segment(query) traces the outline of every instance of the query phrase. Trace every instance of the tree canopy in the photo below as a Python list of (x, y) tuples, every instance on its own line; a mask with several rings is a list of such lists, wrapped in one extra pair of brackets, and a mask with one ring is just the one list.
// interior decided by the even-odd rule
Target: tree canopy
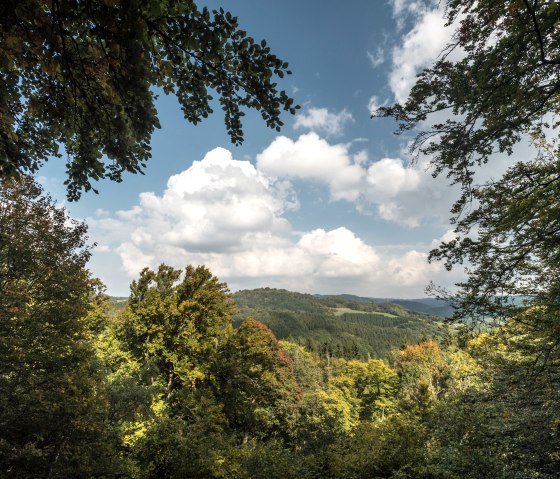
[[(126, 307), (111, 315), (98, 281), (92, 280), (84, 266), (89, 256), (85, 225), (72, 221), (28, 178), (24, 181), (3, 181), (0, 191), (0, 476), (9, 478), (126, 477), (133, 479), (170, 478), (215, 479), (302, 478), (348, 479), (382, 477), (389, 479), (468, 479), (524, 477), (553, 479), (559, 468), (558, 351), (553, 349), (543, 362), (543, 343), (553, 344), (549, 328), (539, 332), (531, 327), (535, 316), (551, 326), (546, 309), (528, 309), (519, 321), (509, 321), (503, 329), (465, 342), (452, 333), (439, 343), (431, 339), (394, 350), (390, 364), (380, 359), (345, 359), (330, 352), (317, 354), (298, 344), (276, 340), (272, 331), (251, 317), (232, 329), (235, 308), (227, 287), (202, 266), (188, 266), (182, 271), (162, 264), (157, 270), (144, 269), (132, 284)], [(307, 306), (350, 304), (346, 299), (305, 297), (281, 291), (276, 303), (289, 307), (286, 297), (294, 300), (291, 308), (305, 312)], [(537, 364), (546, 368), (546, 374), (525, 374)], [(374, 303), (359, 303), (365, 316), (375, 307)], [(276, 295), (268, 289), (261, 298), (265, 303)], [(385, 303), (378, 307), (395, 311), (401, 307)], [(257, 318), (264, 312), (252, 308)]]
[[(406, 102), (380, 109), (379, 116), (394, 117), (400, 124), (400, 132), (414, 130), (416, 135), (412, 151), (430, 156), (436, 175), (444, 173), (463, 189), (451, 212), (457, 236), (430, 253), (430, 259), (444, 261), (447, 269), (465, 262), (468, 266), (468, 279), (460, 284), (460, 290), (456, 296), (457, 318), (468, 316), (486, 321), (491, 317), (500, 322), (517, 315), (529, 303), (547, 308), (548, 324), (558, 315), (557, 283), (560, 254), (558, 248), (558, 187), (559, 181), (557, 131), (560, 106), (560, 43), (558, 37), (560, 7), (559, 3), (539, 0), (513, 0), (493, 1), (449, 0), (446, 4), (447, 23), (457, 27), (452, 41), (432, 66), (421, 73)], [(522, 141), (535, 144), (534, 156), (510, 165), (503, 177), (481, 184), (475, 182), (475, 171), (496, 156), (512, 154), (515, 145)]]
[(70, 219), (64, 210), (56, 207), (48, 197), (43, 197), (41, 190), (30, 178), (0, 183), (0, 474), (4, 477), (39, 478), (98, 477), (119, 472), (114, 446), (115, 442), (108, 425), (108, 405), (103, 377), (96, 362), (92, 344), (93, 324), (100, 328), (100, 321), (90, 321), (89, 315), (97, 286), (85, 267), (91, 251), (87, 245), (86, 226)]
[(177, 96), (186, 121), (196, 124), (213, 112), (212, 94), (216, 93), (225, 116), (225, 125), (232, 141), (237, 145), (243, 141), (242, 119), (245, 108), (257, 109), (268, 126), (278, 130), (283, 124), (279, 116), (283, 110), (293, 113), (298, 108), (283, 90), (278, 89), (274, 79), (289, 74), (288, 64), (273, 54), (264, 40), (257, 42), (239, 27), (237, 18), (222, 9), (210, 12), (206, 7), (200, 9), (193, 0), (135, 0), (130, 2), (95, 0), (5, 0), (0, 6), (0, 177), (10, 177), (19, 172), (34, 173), (49, 157), (67, 155), (67, 190), (69, 199), (78, 200), (82, 191), (92, 189), (92, 180), (106, 178), (121, 182), (123, 172), (140, 173), (150, 157), (150, 137), (159, 124), (155, 103), (159, 91)]

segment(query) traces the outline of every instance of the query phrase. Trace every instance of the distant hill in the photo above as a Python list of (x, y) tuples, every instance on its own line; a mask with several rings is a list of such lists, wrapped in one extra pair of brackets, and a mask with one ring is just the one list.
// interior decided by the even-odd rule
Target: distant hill
[[(445, 318), (451, 317), (454, 311), (452, 307), (444, 301), (433, 298), (407, 299), (385, 298), (363, 297), (347, 294), (337, 295), (358, 302), (387, 302), (400, 305), (409, 310), (420, 313), (424, 313)], [(326, 296), (316, 295), (319, 297), (324, 297)]]
[(128, 297), (123, 297), (109, 296), (109, 301), (113, 308), (112, 309), (112, 313), (115, 314), (119, 311), (125, 308), (126, 304), (128, 300)]
[(441, 327), (440, 319), (424, 312), (407, 309), (404, 305), (384, 300), (378, 301), (345, 295), (335, 296), (321, 296), (297, 293), (280, 289), (262, 288), (258, 289), (237, 291), (233, 296), (240, 311), (235, 317), (234, 324), (238, 325), (246, 318), (251, 317), (268, 325), (279, 339), (288, 339), (304, 345), (308, 349), (319, 353), (351, 358), (356, 357), (365, 358), (370, 357), (387, 358), (391, 350), (398, 348), (405, 344), (414, 344), (426, 338), (439, 335)]

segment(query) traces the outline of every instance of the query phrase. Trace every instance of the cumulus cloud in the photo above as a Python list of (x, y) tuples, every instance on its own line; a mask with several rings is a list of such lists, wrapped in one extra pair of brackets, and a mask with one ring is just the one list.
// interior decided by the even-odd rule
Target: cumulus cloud
[(447, 178), (441, 175), (434, 179), (432, 175), (432, 170), (428, 160), (415, 162), (411, 165), (399, 158), (385, 158), (371, 165), (368, 169), (366, 178), (367, 186), (364, 190), (362, 203), (369, 205), (373, 204), (377, 205), (379, 216), (386, 220), (395, 222), (408, 227), (416, 227), (427, 220), (431, 220), (438, 224), (446, 224), (451, 206), (458, 194), (458, 188), (450, 186)]
[(311, 108), (305, 113), (301, 113), (297, 115), (296, 120), (294, 124), (294, 128), (305, 128), (314, 131), (323, 133), (329, 136), (337, 136), (343, 133), (343, 130), (345, 125), (354, 121), (352, 115), (345, 109), (337, 113), (331, 113), (325, 108)]
[(369, 167), (366, 179), (369, 187), (367, 192), (371, 198), (377, 198), (394, 197), (401, 192), (405, 192), (417, 190), (422, 180), (420, 172), (416, 169), (406, 167), (401, 159), (385, 158), (374, 163)]
[(90, 220), (91, 227), (107, 232), (113, 241), (122, 244), (117, 251), (127, 272), (137, 271), (157, 257), (156, 253), (172, 256), (181, 251), (188, 251), (192, 253), (223, 252), (242, 249), (251, 236), (266, 231), (276, 234), (290, 229), (289, 222), (281, 216), (285, 211), (298, 208), (298, 201), (289, 183), (284, 180), (272, 181), (258, 172), (250, 162), (233, 160), (229, 151), (219, 148), (208, 153), (202, 161), (195, 161), (190, 168), (170, 178), (162, 196), (150, 192), (140, 193), (138, 204), (129, 210), (118, 211), (110, 218), (103, 211)]
[[(193, 251), (211, 247), (225, 250), (237, 247), (245, 235), (264, 230), (276, 231), (286, 227), (286, 221), (279, 216), (284, 210), (297, 207), (297, 201), (293, 193), (285, 183), (273, 184), (253, 167), (250, 162), (233, 160), (229, 151), (218, 147), (206, 155), (202, 161), (195, 161), (189, 169), (169, 179), (166, 190), (161, 197), (151, 193), (141, 193), (138, 211), (142, 213), (143, 219), (147, 216), (156, 228), (154, 232), (163, 236), (167, 243), (188, 248)], [(153, 231), (144, 231), (141, 227), (137, 242), (152, 242)], [(133, 210), (129, 212), (133, 218), (137, 215), (137, 211)]]
[[(405, 101), (421, 70), (431, 65), (452, 42), (457, 23), (447, 26), (445, 18), (445, 3), (438, 0), (392, 0), (393, 14), (399, 31), (405, 28), (409, 31), (402, 36), (392, 51), (392, 67), (389, 77), (389, 85), (397, 102), (401, 103)], [(448, 58), (453, 61), (463, 58), (465, 52), (458, 47), (449, 52)], [(460, 15), (457, 22), (461, 19)]]
[(377, 254), (372, 247), (367, 245), (346, 228), (342, 227), (329, 231), (321, 229), (314, 230), (302, 236), (297, 245), (298, 248), (305, 252), (306, 256), (315, 257), (315, 273), (322, 277), (330, 278), (351, 277), (357, 278), (371, 276), (379, 266), (380, 260)]
[(352, 155), (347, 144), (331, 144), (314, 133), (302, 135), (296, 140), (281, 136), (275, 139), (257, 158), (257, 168), (266, 175), (280, 178), (309, 180), (323, 183), (329, 188), (331, 201), (343, 200), (355, 203), (359, 211), (366, 212), (373, 206), (382, 218), (410, 227), (418, 226), (424, 218), (447, 218), (452, 199), (456, 193), (456, 189), (450, 189), (445, 178), (432, 179), (430, 167), (425, 163), (406, 164), (402, 159), (386, 158), (372, 162), (364, 150)]
[[(303, 134), (295, 141), (284, 136), (277, 137), (264, 151), (257, 156), (257, 167), (260, 171), (269, 176), (320, 181), (329, 186), (332, 199), (354, 201), (358, 198), (364, 171), (362, 167), (354, 161), (349, 153), (347, 145), (342, 144), (332, 145), (315, 133)], [(363, 158), (359, 156), (358, 161), (363, 163)]]
[[(248, 161), (234, 160), (229, 151), (218, 148), (208, 153), (203, 160), (194, 162), (190, 168), (170, 178), (163, 193), (146, 192), (139, 195), (138, 203), (130, 209), (115, 212), (99, 211), (89, 220), (91, 238), (103, 244), (103, 254), (98, 255), (92, 266), (103, 272), (104, 280), (110, 270), (109, 286), (111, 291), (124, 295), (124, 286), (146, 266), (155, 267), (162, 261), (179, 268), (189, 264), (204, 264), (234, 289), (269, 285), (300, 291), (330, 293), (350, 292), (366, 295), (393, 295), (408, 296), (420, 294), (435, 268), (425, 262), (425, 253), (409, 248), (396, 252), (384, 252), (365, 241), (343, 225), (329, 230), (319, 228), (295, 232), (285, 214), (297, 207), (297, 199), (287, 178), (278, 171), (272, 177), (268, 171), (273, 169), (266, 156), (260, 157), (257, 169)], [(361, 185), (379, 189), (378, 194), (393, 198), (401, 190), (415, 188), (414, 174), (408, 173), (397, 160), (385, 159), (390, 178), (395, 180), (395, 186), (381, 185), (389, 178), (374, 164), (366, 168), (356, 163), (342, 145), (330, 146), (325, 141), (326, 159), (338, 175), (347, 171), (352, 186), (360, 182), (352, 176), (357, 168)], [(314, 178), (326, 182), (336, 190), (342, 185), (313, 164), (298, 170), (299, 177)], [(292, 150), (297, 143), (284, 140), (274, 147), (281, 151)], [(316, 146), (322, 142), (311, 134), (305, 137)], [(300, 161), (288, 164), (300, 166), (303, 157), (299, 157)], [(118, 281), (122, 282), (119, 288), (114, 285)], [(112, 260), (112, 268), (106, 265)]]

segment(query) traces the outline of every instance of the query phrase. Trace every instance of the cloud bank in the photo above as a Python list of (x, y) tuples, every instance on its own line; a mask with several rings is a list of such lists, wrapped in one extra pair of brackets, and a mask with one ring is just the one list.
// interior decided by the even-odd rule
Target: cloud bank
[(381, 218), (409, 227), (416, 227), (424, 220), (431, 218), (446, 219), (455, 190), (450, 189), (444, 177), (434, 181), (428, 162), (416, 163), (412, 167), (399, 158), (385, 158), (372, 163), (367, 157), (367, 152), (361, 151), (355, 154), (350, 154), (350, 144), (331, 144), (314, 133), (301, 135), (296, 141), (281, 135), (277, 137), (261, 154), (257, 155), (257, 168), (267, 176), (288, 179), (296, 179), (319, 182), (329, 187), (331, 201), (343, 200), (354, 203), (359, 211), (368, 212), (373, 208)]
[[(112, 280), (127, 283), (145, 266), (156, 267), (161, 261), (180, 268), (188, 264), (204, 264), (234, 289), (255, 287), (267, 285), (300, 291), (330, 293), (350, 292), (366, 295), (385, 295), (418, 296), (431, 278), (440, 271), (439, 265), (427, 265), (426, 253), (413, 248), (389, 252), (366, 242), (344, 225), (328, 230), (319, 228), (296, 232), (284, 215), (300, 207), (291, 179), (297, 178), (322, 182), (330, 188), (333, 199), (349, 201), (385, 201), (418, 190), (421, 180), (417, 171), (406, 168), (400, 160), (387, 159), (368, 165), (361, 159), (355, 160), (345, 145), (331, 145), (311, 132), (294, 141), (281, 136), (259, 155), (256, 167), (248, 161), (235, 160), (227, 149), (216, 148), (184, 171), (169, 178), (165, 191), (159, 195), (153, 192), (141, 193), (134, 208), (111, 213), (99, 211), (89, 220), (91, 237), (99, 243), (99, 255), (113, 255), (118, 261), (120, 273), (114, 272)], [(388, 201), (385, 214), (399, 218), (399, 210)]]

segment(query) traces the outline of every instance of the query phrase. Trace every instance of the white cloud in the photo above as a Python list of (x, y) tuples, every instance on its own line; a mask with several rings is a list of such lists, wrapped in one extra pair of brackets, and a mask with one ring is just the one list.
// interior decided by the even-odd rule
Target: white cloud
[(281, 216), (284, 211), (297, 208), (297, 198), (287, 181), (273, 181), (260, 174), (250, 162), (233, 160), (229, 151), (219, 148), (208, 153), (202, 161), (195, 161), (190, 168), (170, 178), (162, 197), (151, 192), (140, 193), (138, 204), (129, 210), (118, 211), (109, 219), (104, 211), (88, 221), (93, 229), (105, 232), (104, 242), (108, 236), (118, 245), (115, 250), (120, 256), (125, 270), (130, 273), (136, 272), (156, 258), (166, 256), (165, 261), (184, 250), (191, 253), (218, 252), (242, 250), (250, 237), (263, 231), (280, 234), (290, 229), (288, 221)]
[[(278, 188), (256, 170), (250, 162), (233, 160), (229, 151), (218, 148), (208, 153), (202, 161), (195, 161), (189, 169), (169, 179), (165, 193), (161, 198), (153, 193), (141, 193), (138, 208), (145, 218), (147, 215), (157, 228), (146, 232), (144, 228), (138, 228), (138, 242), (153, 242), (153, 232), (163, 236), (169, 244), (186, 247), (191, 250), (206, 249), (210, 246), (222, 249), (236, 248), (245, 234), (267, 230), (276, 231), (286, 228), (286, 221), (279, 216), (284, 210), (296, 207), (297, 203), (293, 193), (285, 183), (279, 183)], [(137, 214), (133, 209), (130, 213), (133, 217)]]
[(351, 277), (355, 278), (372, 276), (379, 267), (380, 259), (372, 247), (367, 245), (346, 228), (341, 227), (331, 231), (320, 229), (314, 230), (302, 236), (297, 245), (308, 256), (315, 258), (315, 271), (319, 276), (328, 278)]
[(406, 287), (422, 284), (426, 285), (434, 276), (441, 267), (436, 264), (427, 264), (427, 253), (412, 250), (403, 255), (402, 257), (390, 259), (387, 265), (388, 272), (390, 276), (396, 283)]
[(397, 23), (397, 28), (398, 30), (402, 29), (407, 21), (410, 20), (414, 21), (421, 16), (427, 11), (437, 8), (441, 2), (441, 0), (389, 0), (393, 8), (393, 16)]
[(442, 177), (434, 179), (426, 162), (408, 165), (401, 159), (385, 158), (370, 165), (365, 178), (366, 185), (363, 189), (360, 199), (359, 208), (363, 209), (369, 205), (377, 205), (377, 210), (380, 217), (407, 227), (418, 227), (424, 220), (435, 219), (437, 224), (446, 223), (451, 205), (458, 190), (449, 186), (446, 178)]
[(338, 113), (331, 113), (325, 108), (310, 108), (307, 112), (307, 114), (301, 113), (296, 116), (294, 128), (305, 128), (310, 130), (324, 133), (329, 136), (336, 136), (342, 134), (345, 125), (350, 122), (354, 122), (352, 115), (345, 109), (344, 109)]
[[(458, 17), (452, 25), (446, 26), (445, 11), (446, 3), (438, 0), (392, 0), (393, 14), (397, 24), (397, 29), (401, 30), (406, 26), (409, 30), (400, 40), (398, 45), (393, 48), (392, 55), (392, 69), (389, 76), (389, 85), (397, 102), (402, 103), (406, 100), (418, 74), (425, 68), (431, 65), (452, 42), (454, 33), (462, 17)], [(456, 48), (449, 52), (448, 58), (453, 61), (462, 59), (466, 53), (461, 49)]]
[(266, 175), (274, 177), (318, 181), (329, 187), (331, 201), (343, 200), (355, 203), (360, 212), (370, 211), (371, 206), (377, 206), (377, 212), (382, 218), (410, 227), (418, 226), (424, 218), (434, 218), (446, 219), (456, 190), (449, 188), (447, 180), (443, 178), (433, 179), (429, 168), (426, 162), (407, 165), (400, 159), (385, 158), (375, 162), (370, 161), (365, 150), (352, 155), (349, 151), (349, 145), (341, 144), (332, 145), (314, 133), (299, 136), (295, 141), (283, 136), (276, 138), (257, 158), (257, 169)]
[[(94, 256), (92, 267), (107, 281), (112, 294), (125, 294), (126, 284), (146, 266), (156, 267), (161, 261), (180, 268), (188, 264), (205, 264), (217, 275), (234, 289), (269, 285), (299, 291), (329, 293), (349, 292), (365, 295), (417, 296), (421, 294), (435, 267), (425, 262), (425, 254), (409, 248), (400, 251), (384, 252), (366, 242), (345, 226), (328, 230), (319, 228), (300, 232), (295, 232), (285, 216), (297, 203), (293, 190), (285, 178), (273, 179), (247, 161), (233, 160), (228, 150), (216, 149), (208, 153), (202, 161), (195, 161), (190, 168), (170, 178), (163, 194), (148, 192), (140, 194), (138, 204), (128, 210), (114, 212), (100, 211), (89, 221), (92, 240), (102, 239), (104, 254)], [(314, 164), (299, 170), (299, 174), (325, 181), (335, 189), (347, 181), (352, 185), (359, 183), (352, 177), (355, 169), (360, 170), (361, 186), (367, 185), (365, 178), (370, 178), (369, 188), (383, 175), (381, 166), (367, 169), (353, 162), (344, 146), (331, 146), (324, 142), (327, 163), (337, 169), (335, 173), (341, 177), (338, 183)], [(415, 176), (404, 171), (404, 165), (397, 160), (386, 159), (388, 174), (384, 179), (395, 184), (378, 186), (386, 197), (396, 198), (400, 191), (413, 188)], [(280, 139), (275, 148), (282, 151), (298, 148), (298, 143)], [(302, 135), (316, 146), (321, 143), (316, 135)], [(288, 166), (298, 164), (287, 156)], [(267, 164), (263, 158), (259, 158), (259, 165)], [(350, 179), (343, 179), (345, 171)]]
[(132, 242), (126, 242), (119, 245), (115, 250), (118, 254), (121, 260), (122, 266), (129, 277), (137, 277), (139, 273), (142, 269), (153, 265), (156, 256), (143, 253), (143, 251)]
[(390, 74), (389, 83), (397, 102), (402, 103), (406, 100), (420, 70), (432, 64), (451, 39), (454, 32), (454, 27), (446, 27), (441, 9), (435, 9), (423, 13), (411, 31), (405, 35), (402, 44), (393, 49), (393, 68)]
[(92, 249), (97, 253), (105, 253), (110, 252), (110, 248), (108, 245), (98, 244)]
[(433, 249), (437, 248), (444, 242), (449, 242), (457, 238), (457, 234), (455, 233), (454, 229), (448, 229), (440, 238), (434, 239), (432, 240), (431, 245), (430, 244), (432, 250)]
[(379, 97), (375, 95), (371, 97), (368, 103), (368, 110), (372, 116), (376, 114), (378, 109), (382, 107), (387, 105), (388, 101), (386, 99), (384, 102), (380, 102)]
[(368, 184), (368, 194), (370, 198), (390, 198), (394, 197), (400, 193), (417, 190), (422, 180), (420, 170), (406, 167), (401, 159), (385, 158), (372, 164), (369, 168), (366, 180)]
[[(321, 181), (329, 186), (332, 199), (354, 201), (359, 197), (362, 179), (365, 173), (362, 167), (355, 163), (348, 151), (348, 146), (342, 144), (332, 145), (314, 133), (309, 133), (301, 136), (295, 141), (283, 136), (278, 137), (261, 153), (257, 157), (257, 167), (260, 171), (269, 176)], [(357, 158), (358, 162), (363, 162), (363, 156)]]
[(383, 48), (382, 47), (378, 47), (374, 52), (367, 51), (367, 56), (373, 68), (375, 68), (381, 65), (385, 60), (385, 52)]

